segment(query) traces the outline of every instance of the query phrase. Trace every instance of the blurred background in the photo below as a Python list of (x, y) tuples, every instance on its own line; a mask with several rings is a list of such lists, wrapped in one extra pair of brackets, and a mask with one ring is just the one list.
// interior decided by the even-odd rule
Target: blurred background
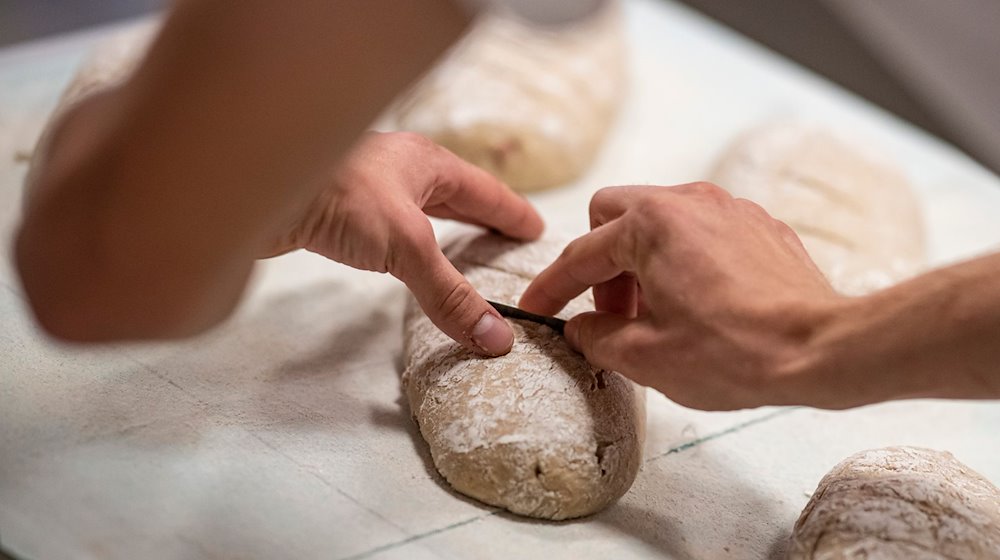
[[(735, 0), (678, 0), (836, 82), (922, 128), (950, 142), (996, 172), (1000, 172), (1000, 21), (1000, 0), (757, 0), (750, 2)], [(7, 46), (155, 12), (167, 4), (166, 0), (0, 0), (0, 48)]]

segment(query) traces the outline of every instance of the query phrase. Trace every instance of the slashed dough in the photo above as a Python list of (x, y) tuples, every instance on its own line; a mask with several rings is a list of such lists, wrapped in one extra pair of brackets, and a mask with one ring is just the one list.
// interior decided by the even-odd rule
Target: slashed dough
[[(403, 386), (413, 415), (430, 450), (436, 468), (454, 489), (464, 494), (521, 515), (558, 520), (596, 513), (625, 493), (632, 484), (640, 466), (645, 426), (645, 391), (617, 373), (594, 369), (567, 345), (563, 338), (547, 327), (523, 321), (511, 321), (517, 341), (508, 356), (490, 359), (476, 357), (436, 329), (411, 297), (406, 312)], [(487, 234), (456, 246), (448, 254), (485, 298), (514, 305), (531, 278), (556, 257), (564, 244), (546, 240), (524, 245)], [(567, 317), (593, 307), (582, 296), (562, 313)]]
[(424, 134), (461, 157), (493, 173), (519, 191), (533, 191), (566, 184), (582, 174), (596, 156), (621, 101), (625, 87), (624, 43), (620, 7), (616, 2), (610, 2), (586, 20), (559, 27), (537, 27), (497, 11), (482, 16), (467, 35), (438, 66), (398, 101), (390, 112), (398, 128)]
[(949, 453), (914, 447), (889, 447), (860, 452), (839, 463), (823, 478), (795, 525), (788, 556), (789, 560), (839, 560), (853, 558), (916, 560), (1000, 559), (1000, 490), (983, 477), (960, 462)]
[(926, 260), (923, 225), (916, 198), (904, 175), (890, 162), (880, 158), (872, 148), (821, 127), (783, 120), (749, 132), (735, 142), (720, 161), (711, 179), (737, 196), (752, 200), (794, 229), (819, 267), (840, 292), (851, 295), (863, 294), (886, 286), (920, 271)]

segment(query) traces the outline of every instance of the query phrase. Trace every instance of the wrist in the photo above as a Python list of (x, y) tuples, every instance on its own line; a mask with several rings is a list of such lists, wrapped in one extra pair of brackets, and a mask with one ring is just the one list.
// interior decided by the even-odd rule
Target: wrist
[(776, 380), (780, 403), (810, 406), (827, 409), (843, 409), (895, 398), (884, 379), (872, 379), (880, 373), (867, 363), (865, 347), (866, 315), (873, 304), (872, 296), (851, 297), (838, 296), (810, 307), (803, 331), (805, 335), (795, 342), (777, 371)]

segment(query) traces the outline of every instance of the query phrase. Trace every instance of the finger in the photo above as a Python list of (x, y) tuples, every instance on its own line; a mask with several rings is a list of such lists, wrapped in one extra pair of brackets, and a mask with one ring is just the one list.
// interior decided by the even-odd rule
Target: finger
[(455, 218), (465, 222), (482, 224), (513, 238), (529, 240), (537, 239), (545, 227), (541, 217), (529, 202), (492, 175), (442, 148), (439, 176), (432, 193), (424, 203), (424, 207), (446, 206)]
[(794, 253), (804, 260), (812, 261), (801, 239), (795, 231), (789, 226), (785, 222), (774, 219), (774, 225), (783, 240)]
[(633, 272), (635, 267), (632, 237), (625, 219), (619, 219), (599, 227), (569, 244), (560, 256), (534, 279), (522, 295), (520, 306), (533, 312), (552, 315), (562, 309), (568, 302), (591, 287), (611, 280), (624, 272)]
[(614, 186), (600, 189), (593, 196), (589, 205), (590, 225), (593, 229), (616, 219), (626, 212), (629, 208), (640, 202), (642, 198), (648, 195), (656, 187), (642, 186)]
[(579, 314), (568, 321), (564, 330), (567, 341), (572, 348), (584, 355), (588, 362), (596, 367), (620, 372), (627, 375), (635, 370), (637, 351), (648, 337), (650, 327), (645, 321), (627, 318), (617, 314), (597, 312)]
[(408, 248), (409, 257), (393, 261), (392, 273), (406, 284), (429, 319), (448, 336), (476, 353), (491, 356), (503, 355), (510, 351), (513, 343), (513, 332), (510, 326), (478, 293), (462, 274), (458, 272), (442, 253), (431, 233), (429, 243), (425, 240)]
[(456, 221), (484, 228), (490, 228), (486, 224), (454, 211), (446, 205), (437, 205), (424, 208), (424, 213), (429, 216), (441, 219)]
[(729, 191), (713, 183), (703, 181), (699, 181), (670, 187), (669, 188), (672, 193), (688, 196), (697, 196), (722, 200), (728, 200), (733, 198)]
[(593, 290), (596, 310), (621, 315), (631, 319), (637, 315), (638, 285), (634, 273), (626, 272), (606, 282), (594, 286)]
[(642, 285), (637, 283), (637, 293), (636, 316), (641, 317), (645, 317), (649, 315), (649, 308), (645, 297), (643, 292)]

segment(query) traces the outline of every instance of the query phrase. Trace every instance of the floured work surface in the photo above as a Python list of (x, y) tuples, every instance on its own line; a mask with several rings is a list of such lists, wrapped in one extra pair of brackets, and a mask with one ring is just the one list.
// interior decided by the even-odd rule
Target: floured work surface
[[(86, 38), (0, 55), (0, 316), (0, 540), (4, 549), (26, 558), (607, 558), (767, 557), (780, 553), (794, 522), (824, 472), (857, 450), (892, 445), (915, 445), (945, 450), (993, 481), (1000, 481), (1000, 460), (993, 431), (1000, 422), (1000, 406), (994, 403), (902, 402), (838, 413), (796, 409), (767, 409), (729, 413), (703, 413), (682, 409), (649, 390), (645, 464), (630, 492), (607, 510), (578, 522), (548, 523), (516, 519), (453, 495), (436, 475), (399, 391), (403, 289), (390, 278), (350, 270), (301, 252), (264, 262), (251, 295), (236, 317), (205, 337), (183, 343), (81, 351), (53, 347), (32, 328), (9, 262), (9, 234), (16, 219), (24, 158), (63, 85), (86, 50)], [(681, 8), (665, 2), (637, 0), (626, 4), (632, 86), (607, 144), (587, 176), (571, 187), (533, 196), (552, 230), (584, 231), (589, 195), (602, 184), (675, 183), (704, 178), (727, 145), (740, 133), (772, 117), (799, 116), (856, 130), (881, 142), (917, 188), (928, 225), (930, 257), (937, 264), (975, 254), (1000, 243), (1000, 181), (950, 149)]]

